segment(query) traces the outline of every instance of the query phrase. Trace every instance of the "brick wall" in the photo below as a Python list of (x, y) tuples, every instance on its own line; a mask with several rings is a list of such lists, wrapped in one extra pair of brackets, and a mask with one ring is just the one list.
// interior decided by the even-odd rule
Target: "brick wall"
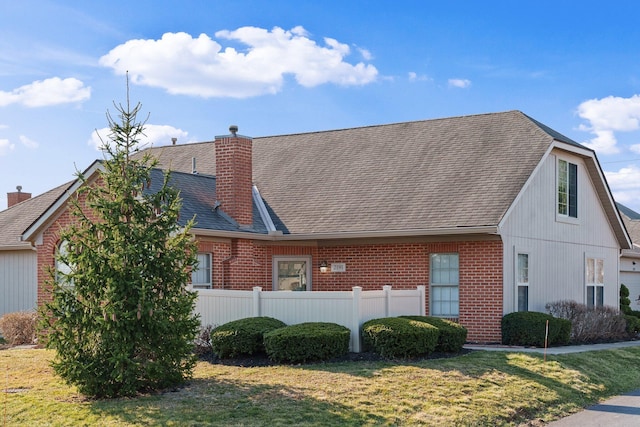
[[(360, 286), (366, 290), (377, 290), (389, 283), (396, 289), (412, 289), (421, 284), (427, 285), (427, 314), (429, 310), (429, 261), (431, 253), (458, 253), (460, 265), (460, 312), (459, 321), (469, 329), (468, 340), (472, 342), (499, 342), (501, 338), (500, 323), (502, 316), (502, 243), (498, 241), (485, 241), (395, 244), (376, 244), (332, 247), (271, 245), (242, 240), (212, 242), (200, 242), (199, 251), (211, 252), (213, 257), (212, 270), (214, 288), (243, 289), (247, 290), (259, 285), (265, 290), (272, 290), (272, 260), (275, 255), (310, 256), (312, 260), (312, 291), (350, 290), (354, 286)], [(321, 261), (346, 264), (346, 273), (321, 273), (319, 267)]]
[(216, 137), (215, 142), (216, 164), (216, 198), (221, 204), (221, 209), (242, 226), (248, 226), (252, 224), (253, 211), (252, 198), (252, 142), (250, 138), (232, 135), (223, 137)]

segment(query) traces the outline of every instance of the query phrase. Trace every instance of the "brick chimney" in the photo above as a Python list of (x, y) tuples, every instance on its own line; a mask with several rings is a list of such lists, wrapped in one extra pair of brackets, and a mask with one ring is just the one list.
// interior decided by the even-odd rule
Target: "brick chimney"
[(25, 193), (21, 192), (22, 188), (21, 186), (16, 186), (17, 192), (13, 192), (7, 193), (8, 208), (9, 208), (23, 201), (27, 200), (31, 198), (31, 193)]
[(223, 136), (215, 136), (216, 185), (216, 198), (220, 205), (220, 209), (232, 218), (242, 227), (251, 227), (253, 218), (252, 185), (252, 139), (237, 134), (238, 127), (232, 125), (229, 129), (232, 134)]

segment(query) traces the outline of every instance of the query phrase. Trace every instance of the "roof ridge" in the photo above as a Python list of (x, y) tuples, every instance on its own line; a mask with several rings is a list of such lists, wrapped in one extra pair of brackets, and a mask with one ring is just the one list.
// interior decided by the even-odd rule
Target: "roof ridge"
[(471, 114), (455, 116), (441, 117), (426, 119), (401, 121), (382, 124), (368, 125), (334, 129), (314, 131), (290, 133), (291, 134), (279, 134), (256, 137), (252, 139), (260, 139), (282, 137), (317, 134), (336, 132), (352, 130), (369, 129), (392, 126), (416, 123), (432, 122), (445, 120), (458, 119), (477, 117), (515, 113), (525, 114), (519, 110), (508, 110), (499, 112), (481, 113)]

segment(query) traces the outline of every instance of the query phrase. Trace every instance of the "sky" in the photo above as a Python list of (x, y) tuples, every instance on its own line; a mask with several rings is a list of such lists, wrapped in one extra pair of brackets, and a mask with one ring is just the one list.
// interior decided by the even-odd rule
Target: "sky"
[(563, 134), (595, 150), (616, 201), (640, 212), (640, 24), (640, 1), (521, 2), (505, 1), (371, 1), (129, 0), (92, 1), (0, 0), (0, 211), (7, 208), (6, 194), (18, 186), (35, 196), (71, 180), (95, 160), (103, 158), (98, 135), (106, 136), (107, 114), (117, 115), (116, 106), (127, 102), (127, 71), (131, 104), (142, 103), (139, 119), (146, 120), (146, 146), (205, 141), (227, 134), (230, 124), (238, 125), (240, 134), (255, 137), (327, 130), (484, 113), (519, 110)]

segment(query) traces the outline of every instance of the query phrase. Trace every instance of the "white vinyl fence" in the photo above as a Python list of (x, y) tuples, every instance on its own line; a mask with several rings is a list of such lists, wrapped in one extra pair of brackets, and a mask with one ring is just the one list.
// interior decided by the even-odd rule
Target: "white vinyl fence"
[(353, 287), (351, 291), (312, 291), (308, 292), (274, 291), (263, 292), (261, 287), (254, 287), (252, 291), (211, 289), (197, 289), (198, 297), (196, 304), (196, 312), (200, 314), (202, 325), (218, 326), (234, 320), (250, 317), (265, 316), (278, 319), (289, 325), (307, 322), (329, 322), (343, 325), (351, 330), (350, 351), (361, 352), (360, 328), (364, 322), (375, 318), (392, 317), (403, 315), (425, 315), (425, 285), (409, 290), (392, 290), (391, 285), (385, 285), (382, 290), (363, 291), (361, 287)]

